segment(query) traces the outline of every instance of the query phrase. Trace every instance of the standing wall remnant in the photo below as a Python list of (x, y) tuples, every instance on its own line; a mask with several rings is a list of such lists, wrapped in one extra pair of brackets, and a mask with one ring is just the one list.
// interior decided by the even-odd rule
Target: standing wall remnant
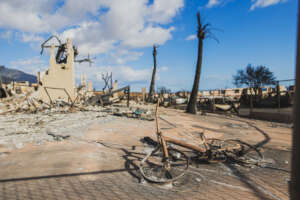
[(88, 92), (92, 92), (94, 90), (92, 82), (89, 81), (88, 84)]
[(75, 86), (74, 60), (74, 51), (71, 40), (67, 38), (66, 49), (66, 53), (67, 57), (66, 62), (58, 63), (56, 62), (55, 53), (55, 46), (51, 44), (50, 51), (50, 59), (49, 64), (50, 64), (49, 68), (41, 79), (42, 85), (38, 88), (39, 99), (45, 102), (49, 102), (54, 101), (58, 99), (61, 99), (65, 101), (69, 101), (69, 102), (74, 100), (76, 95), (75, 94), (76, 87)]

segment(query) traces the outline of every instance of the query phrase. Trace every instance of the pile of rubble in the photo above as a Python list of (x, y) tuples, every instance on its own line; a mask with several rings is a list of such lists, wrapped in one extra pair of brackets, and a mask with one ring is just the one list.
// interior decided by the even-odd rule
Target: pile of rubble
[(63, 113), (81, 111), (88, 111), (89, 107), (88, 105), (84, 105), (82, 102), (74, 103), (67, 102), (59, 99), (54, 102), (50, 103), (43, 102), (43, 101), (38, 99), (37, 97), (37, 93), (35, 91), (34, 93), (28, 94), (21, 94), (8, 97), (1, 100), (0, 105), (0, 115), (8, 114), (23, 113), (32, 114), (40, 112), (47, 112), (45, 113), (54, 112), (59, 112)]
[(43, 102), (36, 97), (37, 94), (33, 92), (27, 95), (21, 94), (1, 99), (0, 106), (0, 147), (11, 149), (22, 148), (25, 143), (30, 143), (35, 145), (39, 145), (48, 142), (58, 141), (75, 138), (81, 138), (89, 125), (93, 123), (105, 123), (117, 119), (121, 117), (152, 121), (154, 117), (153, 105), (142, 105), (131, 102), (131, 107), (127, 107), (126, 103), (115, 104), (106, 106), (102, 106), (86, 104), (86, 101), (78, 101), (75, 103), (71, 103), (60, 100), (50, 103)]
[(118, 108), (113, 111), (113, 115), (123, 117), (134, 118), (144, 120), (152, 121), (156, 118), (155, 117), (153, 110), (139, 108), (135, 108), (131, 107), (129, 108), (121, 108), (123, 109)]
[(0, 115), (0, 122), (1, 126), (0, 131), (0, 146), (10, 149), (18, 148), (22, 148), (25, 143), (30, 143), (35, 145), (39, 145), (48, 142), (59, 141), (72, 138), (81, 138), (91, 123), (106, 123), (115, 119), (116, 117), (109, 115), (100, 107), (88, 107), (87, 112), (60, 112), (56, 109), (48, 109), (34, 114), (22, 113), (22, 112), (4, 115)]

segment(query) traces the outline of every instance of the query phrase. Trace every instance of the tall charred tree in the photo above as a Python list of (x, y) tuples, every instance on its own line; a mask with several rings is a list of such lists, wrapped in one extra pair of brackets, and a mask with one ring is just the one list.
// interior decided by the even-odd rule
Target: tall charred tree
[(200, 14), (199, 12), (197, 13), (198, 27), (197, 35), (198, 39), (198, 56), (196, 70), (193, 86), (189, 101), (188, 103), (186, 112), (188, 113), (195, 114), (197, 113), (197, 107), (196, 109), (198, 91), (200, 79), (202, 65), (203, 47), (203, 40), (208, 36), (214, 39), (216, 39), (211, 33), (209, 29), (207, 28), (211, 25), (209, 24), (207, 24), (203, 25), (200, 18)]
[(102, 72), (102, 78), (105, 84), (103, 88), (103, 93), (107, 88), (109, 93), (110, 91), (111, 93), (112, 87), (112, 71), (110, 75), (109, 75), (108, 71), (105, 76)]
[(152, 77), (150, 85), (148, 100), (148, 102), (151, 102), (153, 100), (153, 96), (155, 92), (155, 79), (157, 66), (156, 63), (157, 47), (156, 45), (153, 45), (153, 57), (154, 65), (153, 70)]

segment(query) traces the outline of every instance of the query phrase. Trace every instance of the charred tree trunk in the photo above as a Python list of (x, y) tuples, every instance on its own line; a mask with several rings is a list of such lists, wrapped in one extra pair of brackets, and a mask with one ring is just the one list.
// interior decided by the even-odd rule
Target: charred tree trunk
[(202, 65), (203, 47), (203, 41), (205, 37), (205, 32), (202, 26), (200, 18), (200, 13), (197, 13), (198, 25), (198, 56), (196, 70), (195, 77), (193, 85), (193, 87), (190, 98), (188, 103), (186, 112), (188, 113), (195, 114), (197, 113), (197, 106), (196, 108), (198, 91), (199, 86), (201, 71)]
[(155, 92), (155, 88), (154, 90), (155, 84), (156, 69), (156, 67), (157, 69), (156, 64), (157, 46), (153, 45), (153, 57), (154, 65), (153, 70), (152, 77), (150, 85), (148, 100), (148, 102), (151, 102), (153, 100), (153, 96)]

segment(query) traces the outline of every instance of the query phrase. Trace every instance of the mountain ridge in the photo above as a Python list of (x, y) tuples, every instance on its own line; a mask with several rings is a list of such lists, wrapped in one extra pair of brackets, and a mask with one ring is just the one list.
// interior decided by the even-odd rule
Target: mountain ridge
[(38, 82), (37, 81), (37, 77), (33, 75), (26, 73), (20, 70), (10, 68), (6, 68), (4, 65), (0, 65), (0, 75), (3, 83), (8, 83), (14, 81), (19, 82), (28, 81), (30, 84)]

